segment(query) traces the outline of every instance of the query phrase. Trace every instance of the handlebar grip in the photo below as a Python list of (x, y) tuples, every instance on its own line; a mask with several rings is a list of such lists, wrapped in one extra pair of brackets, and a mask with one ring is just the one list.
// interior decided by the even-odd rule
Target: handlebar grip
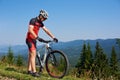
[(46, 43), (53, 42), (50, 40), (45, 40), (42, 42)]

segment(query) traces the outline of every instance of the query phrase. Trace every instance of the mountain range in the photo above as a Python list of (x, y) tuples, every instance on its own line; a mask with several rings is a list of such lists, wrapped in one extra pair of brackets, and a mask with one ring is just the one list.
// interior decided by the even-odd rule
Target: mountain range
[[(65, 42), (60, 42), (53, 45), (52, 44), (53, 49), (55, 49), (62, 50), (67, 56), (69, 60), (70, 64), (75, 65), (77, 62), (80, 56), (81, 50), (84, 43), (88, 44), (89, 43), (91, 47), (92, 52), (94, 55), (96, 42), (99, 42), (100, 46), (101, 46), (108, 57), (110, 57), (111, 53), (112, 46), (114, 46), (117, 54), (119, 59), (120, 57), (120, 49), (116, 43), (116, 39), (97, 39), (95, 40), (77, 40)], [(6, 55), (8, 51), (8, 48), (11, 47), (12, 51), (14, 52), (14, 56), (17, 56), (19, 54), (23, 56), (24, 56), (25, 60), (27, 57), (27, 52), (28, 54), (27, 46), (25, 45), (15, 45), (13, 46), (0, 46), (0, 56)], [(37, 47), (39, 47), (43, 46), (41, 45), (39, 46)]]

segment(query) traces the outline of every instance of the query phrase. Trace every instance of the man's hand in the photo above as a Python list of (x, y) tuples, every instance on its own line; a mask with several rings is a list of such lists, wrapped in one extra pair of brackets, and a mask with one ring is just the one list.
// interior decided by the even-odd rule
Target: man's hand
[(58, 40), (57, 38), (53, 38), (53, 39), (57, 44)]
[(39, 37), (36, 38), (36, 39), (41, 42), (45, 42), (43, 41), (45, 40)]

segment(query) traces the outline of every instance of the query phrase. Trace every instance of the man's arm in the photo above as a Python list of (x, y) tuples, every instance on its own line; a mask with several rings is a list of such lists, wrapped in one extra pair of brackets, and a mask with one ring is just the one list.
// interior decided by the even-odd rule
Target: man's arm
[(53, 34), (44, 26), (43, 29), (53, 40), (55, 38)]

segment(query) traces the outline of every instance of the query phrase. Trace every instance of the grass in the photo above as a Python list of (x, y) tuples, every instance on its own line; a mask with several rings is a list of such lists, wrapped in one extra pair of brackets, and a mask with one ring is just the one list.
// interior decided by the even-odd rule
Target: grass
[[(26, 67), (19, 67), (21, 68), (14, 66), (10, 66), (0, 63), (0, 75), (3, 76), (11, 78), (14, 78), (18, 80), (57, 80), (59, 79), (54, 78), (50, 77), (45, 70), (43, 71), (45, 72), (41, 73), (40, 77), (34, 77), (30, 75), (26, 74), (26, 69), (27, 71)], [(76, 78), (72, 76), (68, 75), (64, 77), (64, 78), (58, 80), (84, 80), (86, 79), (84, 79)]]

